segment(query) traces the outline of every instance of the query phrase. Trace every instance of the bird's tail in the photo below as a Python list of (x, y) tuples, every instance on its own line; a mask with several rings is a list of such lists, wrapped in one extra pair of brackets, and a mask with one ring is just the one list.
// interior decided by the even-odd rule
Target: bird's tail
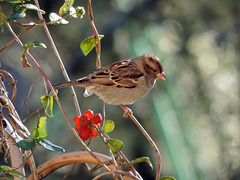
[(52, 86), (56, 89), (58, 89), (71, 86), (86, 87), (88, 84), (86, 79), (82, 78), (83, 79), (79, 79), (74, 81), (72, 81), (61, 83), (55, 84)]

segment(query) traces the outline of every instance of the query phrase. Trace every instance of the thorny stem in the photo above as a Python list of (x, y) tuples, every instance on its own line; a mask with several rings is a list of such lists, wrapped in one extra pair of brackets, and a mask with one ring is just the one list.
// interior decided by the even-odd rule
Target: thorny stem
[[(64, 65), (57, 49), (55, 44), (49, 31), (46, 24), (45, 25), (45, 21), (41, 13), (42, 12), (37, 11), (40, 21), (43, 23), (43, 27), (48, 38), (50, 42), (52, 48), (57, 59), (64, 76), (66, 80), (66, 81), (70, 81), (70, 79), (68, 75)], [(78, 116), (81, 116), (81, 112), (77, 97), (77, 96), (73, 87), (71, 86), (69, 87), (73, 97), (73, 99), (77, 113)], [(39, 0), (34, 0), (35, 4), (39, 9), (40, 7), (38, 1)]]
[[(130, 111), (126, 113), (128, 114), (127, 115), (130, 117), (140, 130), (147, 139), (153, 148), (156, 153), (158, 161), (156, 176), (156, 178), (154, 179), (158, 180), (160, 177), (161, 169), (161, 165), (162, 161), (161, 160), (161, 156), (160, 152), (157, 147), (153, 140), (152, 139), (145, 130), (142, 126)], [(124, 111), (126, 107), (127, 106), (122, 107), (124, 106), (121, 106)]]

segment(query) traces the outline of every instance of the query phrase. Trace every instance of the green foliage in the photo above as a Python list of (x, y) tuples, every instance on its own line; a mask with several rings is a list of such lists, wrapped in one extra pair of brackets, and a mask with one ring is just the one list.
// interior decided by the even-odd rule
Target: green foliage
[(45, 44), (39, 41), (35, 41), (31, 42), (28, 42), (24, 44), (24, 47), (26, 50), (32, 47), (37, 48), (47, 48)]
[(114, 122), (110, 120), (106, 120), (103, 126), (103, 131), (106, 133), (108, 133), (114, 130), (115, 126)]
[(117, 139), (109, 139), (107, 144), (108, 144), (109, 147), (113, 154), (115, 154), (119, 151), (121, 151), (121, 149), (122, 149), (124, 145), (123, 142)]
[(37, 139), (36, 138), (36, 143), (51, 151), (62, 153), (66, 151), (61, 147), (52, 143), (49, 141), (45, 139), (41, 138)]
[(133, 164), (143, 162), (145, 162), (153, 169), (152, 163), (151, 162), (149, 158), (150, 157), (141, 157), (136, 159), (135, 159), (130, 162)]
[(43, 106), (46, 113), (49, 117), (53, 117), (53, 95), (49, 94), (50, 95), (45, 95), (41, 96), (40, 101), (41, 99), (42, 106)]
[(28, 10), (34, 10), (39, 11), (43, 14), (45, 14), (45, 11), (42, 10), (36, 7), (35, 5), (31, 4), (22, 4), (24, 5), (13, 4), (13, 14), (9, 17), (8, 18), (7, 17), (8, 21), (12, 21), (25, 17), (26, 15), (25, 11)]
[(59, 11), (59, 15), (61, 16), (69, 11), (69, 10), (72, 6), (74, 2), (74, 0), (65, 0), (65, 2), (62, 7), (61, 7)]
[[(84, 55), (87, 56), (90, 51), (95, 47), (94, 38), (93, 36), (87, 38), (81, 42), (80, 47)], [(104, 36), (105, 35), (99, 35), (99, 39), (102, 39)]]
[(0, 11), (0, 26), (1, 26), (6, 22), (7, 18), (4, 13)]
[(33, 140), (29, 139), (25, 139), (23, 140), (19, 140), (21, 141), (17, 142), (17, 145), (24, 150), (30, 150), (35, 146), (35, 142)]
[(36, 129), (35, 127), (32, 131), (32, 135), (35, 137), (40, 137), (42, 138), (47, 136), (46, 125), (46, 119), (45, 117), (41, 117), (40, 119), (39, 117), (39, 121)]
[[(14, 171), (14, 168), (4, 165), (0, 165), (0, 173), (3, 172), (9, 172), (7, 173), (17, 178), (19, 178), (23, 179), (25, 176), (22, 174), (16, 171)], [(5, 176), (3, 177), (7, 179), (7, 176)]]
[(173, 177), (167, 176), (165, 177), (160, 177), (159, 180), (177, 180)]

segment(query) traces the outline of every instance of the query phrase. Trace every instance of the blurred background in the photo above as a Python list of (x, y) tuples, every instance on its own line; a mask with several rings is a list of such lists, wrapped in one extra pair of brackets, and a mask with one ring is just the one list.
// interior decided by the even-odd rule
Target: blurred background
[[(156, 143), (162, 155), (162, 176), (173, 176), (179, 180), (240, 180), (240, 102), (239, 98), (240, 92), (239, 54), (240, 44), (240, 1), (230, 0), (201, 0), (197, 1), (191, 0), (108, 0), (96, 1), (92, 0), (95, 24), (99, 33), (104, 35), (102, 41), (102, 66), (120, 60), (138, 56), (145, 53), (150, 53), (159, 57), (163, 64), (168, 81), (158, 80), (155, 87), (148, 95), (129, 107), (133, 110), (134, 114)], [(82, 19), (71, 19), (68, 25), (48, 26), (71, 79), (76, 79), (84, 76), (96, 69), (96, 54), (94, 49), (86, 58), (80, 50), (80, 42), (93, 33), (87, 15)], [(18, 92), (14, 104), (22, 119), (28, 116), (24, 103), (32, 83), (36, 83), (27, 102), (30, 114), (41, 106), (40, 96), (45, 94), (44, 85), (40, 74), (33, 64), (33, 68), (22, 68), (21, 61), (22, 50), (16, 42), (0, 54), (1, 68), (11, 73), (17, 81)], [(119, 106), (106, 105), (106, 116), (115, 122), (115, 130), (109, 134), (111, 138), (118, 138), (124, 142), (123, 152), (129, 160), (144, 156), (149, 156), (155, 168), (157, 163), (155, 153), (148, 142), (130, 119), (122, 119), (123, 111)], [(31, 30), (20, 39), (24, 42), (39, 40), (47, 45), (48, 49), (31, 49), (30, 51), (37, 60), (49, 79), (54, 83), (65, 81), (57, 62), (42, 28), (38, 27)], [(56, 103), (54, 103), (54, 117), (47, 120), (48, 135), (47, 139), (64, 148), (68, 152), (81, 150), (80, 146), (69, 129)], [(102, 113), (101, 103), (95, 95), (87, 98), (82, 97), (84, 90), (80, 88), (75, 88), (82, 111), (91, 109), (96, 113)], [(69, 118), (73, 120), (76, 114), (69, 88), (59, 90), (60, 100)], [(49, 13), (57, 12), (65, 1), (41, 0), (40, 5), (42, 9), (46, 11), (45, 17), (47, 22)], [(37, 166), (60, 154), (47, 151), (39, 146), (34, 155)], [(147, 164), (141, 163), (135, 166), (145, 180), (154, 179), (156, 169), (152, 170)], [(81, 165), (78, 165), (67, 179), (89, 179), (93, 177), (85, 172)], [(5, 25), (0, 35), (0, 49), (13, 39)], [(95, 138), (90, 146), (91, 150), (103, 153), (107, 152), (99, 138)], [(71, 167), (64, 167), (45, 178), (53, 180), (62, 178)], [(2, 10), (6, 15), (11, 15), (11, 5), (1, 2)], [(36, 126), (37, 116), (25, 123), (30, 131)], [(28, 11), (29, 20), (38, 22), (36, 13)], [(75, 1), (74, 6), (82, 6), (87, 10), (87, 1)], [(25, 29), (11, 25), (17, 35)], [(9, 87), (9, 95), (12, 89)]]

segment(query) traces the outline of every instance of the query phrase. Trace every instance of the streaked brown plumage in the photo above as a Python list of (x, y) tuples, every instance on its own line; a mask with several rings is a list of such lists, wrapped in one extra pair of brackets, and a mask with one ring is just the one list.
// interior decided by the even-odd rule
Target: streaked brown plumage
[(85, 77), (72, 81), (56, 84), (52, 86), (55, 88), (61, 88), (69, 86), (77, 86), (86, 88), (84, 95), (85, 97), (93, 94), (94, 93), (98, 96), (104, 101), (109, 104), (120, 105), (125, 105), (134, 103), (135, 101), (144, 96), (145, 96), (154, 85), (157, 78), (165, 80), (166, 79), (161, 62), (155, 55), (145, 54), (138, 57), (120, 61), (106, 66), (101, 68), (97, 70)]

